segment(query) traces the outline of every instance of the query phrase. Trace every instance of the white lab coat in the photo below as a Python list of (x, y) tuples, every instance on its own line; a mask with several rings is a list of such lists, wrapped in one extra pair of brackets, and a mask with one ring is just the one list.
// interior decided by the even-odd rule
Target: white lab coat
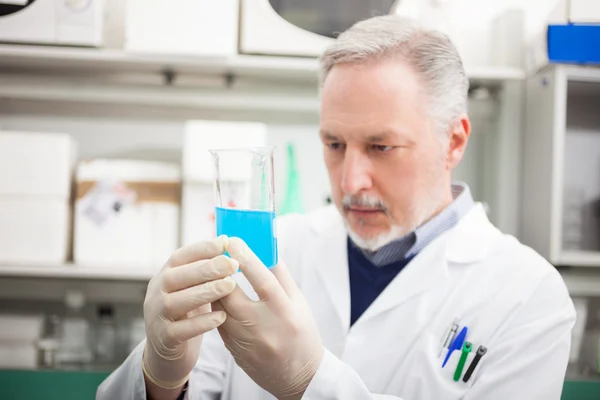
[[(474, 399), (478, 400), (559, 399), (570, 349), (570, 332), (575, 320), (574, 308), (563, 281), (555, 269), (536, 253), (508, 235), (504, 235), (489, 222), (481, 205), (477, 204), (456, 226), (433, 241), (415, 257), (388, 286), (351, 328), (346, 232), (340, 216), (334, 208), (329, 207), (306, 216), (283, 217), (279, 226), (280, 256), (285, 261), (309, 303), (327, 349), (324, 359), (303, 398), (311, 400), (334, 400), (398, 399), (413, 400)], [(199, 360), (190, 377), (187, 399), (260, 400), (274, 398), (254, 383), (233, 361), (216, 332), (205, 335)], [(441, 368), (443, 355), (439, 357), (439, 344), (445, 331), (456, 317), (469, 328), (468, 340), (476, 347), (483, 344), (488, 349), (468, 383), (452, 379), (461, 352), (454, 352), (445, 369)], [(116, 371), (99, 387), (97, 400), (146, 399), (141, 366), (143, 342)], [(474, 356), (472, 352), (466, 362), (465, 370)]]

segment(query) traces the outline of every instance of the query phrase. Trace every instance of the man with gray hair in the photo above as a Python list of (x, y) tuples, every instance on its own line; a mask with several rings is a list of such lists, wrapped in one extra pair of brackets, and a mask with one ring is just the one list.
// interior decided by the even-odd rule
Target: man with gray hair
[(570, 332), (575, 320), (573, 305), (560, 275), (543, 258), (508, 235), (504, 235), (489, 222), (481, 204), (474, 202), (467, 185), (451, 183), (452, 172), (462, 159), (471, 131), (467, 110), (468, 81), (459, 55), (446, 35), (420, 27), (414, 20), (388, 15), (359, 22), (342, 34), (321, 58), (322, 70), (321, 140), (335, 205), (308, 214), (281, 217), (277, 230), (281, 262), (269, 271), (241, 239), (223, 237), (178, 249), (149, 284), (144, 305), (147, 338), (98, 389), (97, 399), (301, 399), (320, 400), (559, 399), (570, 349)]

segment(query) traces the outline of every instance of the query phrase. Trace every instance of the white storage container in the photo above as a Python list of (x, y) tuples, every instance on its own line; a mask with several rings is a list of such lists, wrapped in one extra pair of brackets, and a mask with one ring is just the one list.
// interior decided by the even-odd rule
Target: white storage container
[(153, 272), (159, 269), (178, 246), (180, 195), (180, 169), (178, 165), (170, 163), (129, 160), (107, 160), (99, 159), (80, 163), (77, 169), (77, 194), (75, 218), (74, 262), (80, 267), (101, 267), (147, 269)]
[(4, 342), (0, 341), (0, 368), (13, 369), (34, 369), (37, 365), (37, 348), (35, 343), (22, 343)]
[(558, 23), (562, 24), (569, 23), (600, 23), (600, 2), (597, 0), (560, 0), (556, 5), (552, 13), (549, 18), (549, 23)]
[[(267, 126), (261, 123), (194, 120), (186, 123), (184, 136), (183, 155), (182, 240), (183, 245), (215, 237), (214, 212), (214, 165), (213, 158), (209, 152), (210, 149), (218, 149), (242, 147), (265, 146), (267, 138)], [(225, 184), (236, 185), (240, 186), (240, 197), (246, 193), (243, 189), (248, 182), (245, 165), (241, 165), (237, 173), (233, 169), (226, 178), (222, 176)], [(239, 199), (230, 199), (236, 203), (240, 203)]]
[(569, 21), (575, 23), (600, 23), (600, 2), (597, 0), (570, 0), (569, 3), (568, 14), (569, 12)]
[(38, 0), (34, 1), (18, 0), (0, 0), (0, 42), (11, 42), (91, 46), (100, 46), (102, 41), (104, 0)]
[(76, 157), (76, 145), (69, 135), (63, 134), (12, 132), (0, 132), (0, 238), (0, 261), (22, 264), (60, 264), (66, 262), (70, 243), (70, 209), (72, 175)]
[(125, 50), (135, 52), (163, 53), (208, 56), (227, 56), (237, 54), (238, 20), (238, 13), (239, 5), (238, 0), (179, 0), (175, 2), (170, 2), (162, 0), (128, 0), (126, 16), (126, 37)]
[(0, 342), (12, 341), (29, 342), (34, 342), (38, 340), (42, 337), (43, 331), (44, 317), (41, 315), (28, 315), (6, 314), (0, 314)]
[(241, 53), (276, 55), (307, 56), (317, 56), (323, 51), (325, 47), (332, 43), (336, 34), (345, 30), (356, 22), (370, 17), (374, 15), (384, 15), (390, 13), (396, 0), (332, 0), (328, 1), (312, 0), (291, 0), (287, 1), (261, 0), (242, 0), (240, 22), (241, 26), (240, 43), (240, 49)]

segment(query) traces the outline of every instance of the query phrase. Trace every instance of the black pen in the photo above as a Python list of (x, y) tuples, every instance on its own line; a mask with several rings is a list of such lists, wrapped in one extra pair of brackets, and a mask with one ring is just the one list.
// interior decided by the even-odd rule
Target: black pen
[(480, 361), (481, 358), (486, 354), (487, 350), (487, 348), (483, 346), (479, 346), (479, 347), (475, 356), (468, 368), (463, 378), (463, 382), (467, 382), (470, 378), (475, 369)]

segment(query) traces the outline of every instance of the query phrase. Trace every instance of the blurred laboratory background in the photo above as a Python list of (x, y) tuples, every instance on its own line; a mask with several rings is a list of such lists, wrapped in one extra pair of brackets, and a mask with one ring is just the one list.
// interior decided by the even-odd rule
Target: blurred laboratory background
[(448, 34), (461, 52), (470, 81), (469, 110), (474, 129), (465, 158), (454, 177), (469, 184), (476, 200), (483, 202), (492, 223), (538, 251), (561, 272), (577, 307), (578, 316), (563, 399), (600, 399), (600, 2), (596, 0), (180, 0), (0, 0), (0, 399), (92, 399), (97, 386), (144, 336), (142, 305), (148, 282), (176, 247), (214, 236), (212, 161), (207, 150), (215, 147), (274, 145), (277, 213), (307, 212), (330, 203), (330, 191), (318, 136), (319, 102), (317, 57), (339, 32), (367, 17), (391, 13), (407, 14)]

